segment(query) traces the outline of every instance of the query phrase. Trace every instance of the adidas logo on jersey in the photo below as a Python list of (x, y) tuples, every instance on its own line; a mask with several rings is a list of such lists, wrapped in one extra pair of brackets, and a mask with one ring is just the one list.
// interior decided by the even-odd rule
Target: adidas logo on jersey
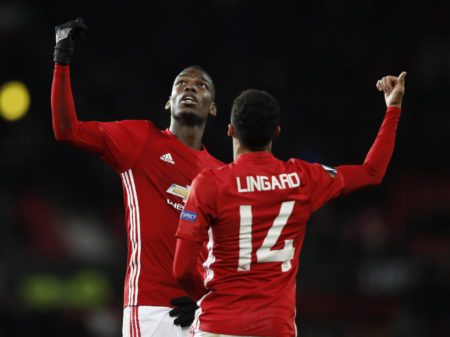
[(170, 153), (168, 153), (163, 155), (159, 158), (162, 160), (168, 162), (172, 164), (175, 164)]

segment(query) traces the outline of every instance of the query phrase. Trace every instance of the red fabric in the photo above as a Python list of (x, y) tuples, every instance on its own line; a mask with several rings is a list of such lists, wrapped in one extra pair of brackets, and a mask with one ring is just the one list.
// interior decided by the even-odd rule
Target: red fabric
[(207, 294), (200, 300), (199, 330), (215, 333), (238, 335), (275, 336), (295, 336), (295, 311), (296, 289), (295, 279), (298, 268), (298, 260), (304, 237), (307, 221), (312, 213), (330, 200), (364, 186), (380, 183), (392, 154), (400, 109), (388, 109), (383, 125), (363, 165), (339, 166), (335, 172), (330, 168), (296, 159), (292, 159), (286, 162), (276, 159), (271, 153), (263, 152), (248, 153), (240, 156), (232, 163), (217, 169), (206, 169), (194, 179), (190, 193), (180, 220), (177, 235), (179, 239), (190, 240), (195, 244), (179, 246), (176, 252), (175, 270), (184, 269), (183, 284), (186, 290), (195, 288), (199, 276), (194, 268), (183, 267), (181, 257), (195, 254), (195, 248), (201, 240), (208, 240), (209, 256), (205, 266)]
[(76, 114), (71, 89), (69, 67), (70, 66), (55, 64), (54, 78), (52, 89), (51, 103), (52, 107), (53, 127), (56, 139), (92, 153), (99, 156), (119, 172), (123, 172), (131, 168), (141, 153), (147, 136), (150, 122), (144, 121), (130, 120), (117, 122), (84, 122), (78, 121)]
[(367, 155), (363, 164), (361, 165), (347, 165), (339, 166), (338, 169), (342, 174), (345, 180), (345, 186), (344, 193), (349, 193), (358, 188), (381, 183), (393, 153), (395, 142), (395, 138), (399, 120), (401, 113), (401, 109), (397, 107), (388, 108), (384, 119), (375, 141)]
[(68, 143), (81, 148), (97, 155), (101, 155), (104, 147), (103, 140), (100, 133), (97, 132), (97, 122), (79, 122), (76, 116), (70, 81), (69, 65), (63, 65), (55, 64), (51, 96), (51, 101), (53, 125), (56, 140)]
[[(203, 245), (200, 242), (182, 239), (181, 237), (177, 239), (173, 269), (173, 273), (175, 278), (187, 293), (196, 301), (200, 299), (205, 294), (206, 290), (203, 284), (203, 275), (199, 272), (192, 274), (191, 271), (197, 267), (197, 258)], [(186, 255), (180, 255), (179, 252), (190, 252)], [(191, 275), (197, 278), (193, 282), (190, 278)]]
[(187, 295), (172, 276), (173, 260), (176, 242), (175, 235), (179, 216), (184, 204), (183, 196), (195, 176), (203, 169), (217, 167), (224, 164), (211, 156), (204, 148), (200, 151), (193, 150), (181, 142), (168, 130), (160, 131), (149, 121), (91, 122), (79, 122), (76, 117), (70, 85), (69, 66), (56, 65), (52, 90), (52, 103), (53, 123), (56, 139), (98, 155), (121, 175), (123, 185), (128, 244), (127, 270), (124, 291), (124, 305), (139, 305), (170, 306), (170, 299)]

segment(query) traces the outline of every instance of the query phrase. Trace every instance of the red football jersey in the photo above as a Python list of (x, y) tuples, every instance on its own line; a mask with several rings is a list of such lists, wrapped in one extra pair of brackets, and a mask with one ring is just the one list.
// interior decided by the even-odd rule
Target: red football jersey
[[(298, 266), (298, 259), (304, 238), (306, 223), (312, 212), (343, 191), (344, 182), (340, 174), (318, 164), (311, 164), (295, 159), (285, 162), (277, 159), (269, 152), (255, 152), (242, 155), (233, 163), (215, 170), (205, 170), (196, 178), (181, 218), (177, 236), (194, 241), (209, 240), (209, 257), (205, 264), (206, 273), (205, 286), (211, 291), (199, 301), (200, 305), (199, 325), (195, 326), (200, 330), (221, 334), (267, 336), (295, 336), (295, 282)], [(208, 188), (195, 188), (201, 186)]]
[(295, 336), (295, 279), (298, 268), (298, 260), (304, 237), (306, 223), (312, 213), (333, 198), (365, 186), (378, 184), (382, 181), (393, 152), (396, 132), (401, 110), (395, 107), (389, 107), (375, 141), (362, 165), (344, 165), (334, 168), (293, 159), (286, 162), (277, 159), (269, 152), (254, 152), (241, 155), (231, 164), (219, 168), (206, 170), (194, 179), (185, 207), (181, 214), (177, 235), (179, 239), (174, 266), (175, 275), (184, 286), (194, 293), (202, 287), (198, 280), (192, 259), (184, 266), (183, 255), (198, 251), (198, 242), (208, 241), (209, 256), (204, 266), (206, 272), (204, 282), (206, 293), (198, 302), (200, 307), (192, 328), (207, 332), (224, 334), (281, 337)]
[(106, 148), (102, 159), (109, 163), (121, 174), (124, 192), (128, 238), (128, 258), (125, 288), (124, 305), (143, 305), (168, 306), (171, 298), (186, 295), (172, 276), (172, 268), (175, 245), (175, 234), (180, 213), (183, 208), (189, 186), (196, 175), (204, 168), (217, 167), (223, 164), (208, 153), (204, 148), (200, 151), (193, 150), (181, 142), (168, 130), (160, 131), (150, 121), (122, 121), (124, 122), (98, 123), (104, 137)]
[(180, 213), (183, 208), (189, 186), (196, 175), (205, 168), (212, 168), (224, 165), (208, 153), (204, 147), (198, 151), (191, 149), (176, 138), (168, 129), (163, 131), (157, 129), (152, 122), (131, 120), (116, 122), (81, 122), (77, 120), (71, 89), (69, 67), (56, 64), (52, 89), (52, 104), (53, 126), (56, 139), (85, 150), (99, 156), (116, 170), (121, 176), (123, 185), (128, 243), (127, 267), (124, 294), (124, 305), (137, 305), (170, 306), (170, 299), (187, 295), (173, 277), (172, 268), (176, 241), (175, 236)]
[(123, 185), (128, 242), (127, 270), (125, 284), (124, 306), (137, 305), (170, 306), (170, 299), (187, 295), (173, 277), (172, 268), (176, 241), (175, 236), (180, 213), (183, 208), (189, 186), (196, 175), (203, 169), (221, 166), (223, 163), (211, 156), (204, 147), (199, 151), (194, 150), (179, 141), (168, 129), (163, 131), (157, 129), (152, 122), (131, 120), (118, 122), (78, 122), (75, 110), (70, 82), (69, 66), (56, 64), (52, 89), (52, 105), (53, 127), (56, 139), (92, 153), (100, 157), (120, 173)]

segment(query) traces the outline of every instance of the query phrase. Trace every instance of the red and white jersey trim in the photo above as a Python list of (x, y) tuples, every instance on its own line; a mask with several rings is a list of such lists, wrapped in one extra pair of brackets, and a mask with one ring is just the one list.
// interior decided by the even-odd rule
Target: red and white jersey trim
[(208, 252), (209, 252), (207, 260), (203, 263), (203, 267), (204, 267), (206, 274), (206, 278), (205, 276), (204, 283), (205, 287), (207, 287), (207, 283), (213, 279), (214, 275), (214, 271), (210, 268), (211, 264), (215, 262), (215, 257), (213, 253), (214, 241), (213, 237), (212, 228), (210, 227), (208, 231), (209, 240), (207, 246)]
[[(207, 283), (213, 279), (214, 275), (214, 271), (210, 268), (211, 264), (215, 262), (216, 259), (213, 253), (214, 241), (213, 234), (211, 226), (208, 231), (209, 240), (207, 246), (208, 252), (208, 258), (203, 264), (206, 274), (204, 281), (205, 288), (207, 287)], [(189, 337), (195, 336), (195, 331), (199, 330), (200, 322), (199, 318), (202, 313), (201, 305), (202, 301), (212, 292), (207, 292), (202, 298), (197, 301), (198, 309), (196, 310), (193, 323), (191, 324)]]
[(135, 306), (131, 306), (133, 307), (130, 307), (131, 312), (130, 323), (130, 337), (141, 337), (140, 326), (140, 324), (138, 314), (139, 307)]
[[(195, 313), (193, 322), (190, 327), (189, 337), (193, 337), (194, 336), (196, 331), (199, 330), (200, 322), (200, 316), (202, 313), (201, 302), (212, 292), (208, 292), (200, 299), (197, 302), (198, 307)], [(212, 231), (211, 234), (212, 236)]]
[(130, 236), (130, 240), (132, 251), (129, 263), (130, 269), (130, 275), (128, 287), (128, 305), (137, 305), (138, 293), (138, 286), (141, 264), (140, 258), (141, 256), (141, 243), (140, 220), (139, 204), (132, 171), (131, 169), (121, 174), (123, 183), (127, 196), (127, 206), (129, 210)]

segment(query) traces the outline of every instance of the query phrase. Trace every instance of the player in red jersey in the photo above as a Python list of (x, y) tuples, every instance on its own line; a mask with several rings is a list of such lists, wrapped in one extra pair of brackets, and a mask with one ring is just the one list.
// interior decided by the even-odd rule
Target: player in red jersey
[[(205, 170), (194, 179), (185, 207), (180, 216), (173, 273), (184, 289), (200, 304), (191, 330), (195, 337), (244, 336), (288, 337), (296, 335), (295, 319), (296, 277), (300, 252), (304, 238), (306, 223), (312, 213), (332, 199), (365, 186), (379, 184), (384, 176), (393, 151), (397, 126), (400, 115), (406, 72), (398, 77), (388, 76), (377, 82), (378, 89), (384, 92), (388, 108), (377, 137), (362, 165), (346, 165), (333, 168), (292, 158), (287, 162), (276, 159), (271, 152), (272, 139), (280, 134), (278, 105), (272, 96), (263, 91), (247, 90), (234, 101), (228, 133), (233, 138), (234, 162), (223, 167)], [(208, 241), (209, 256), (204, 265), (206, 272), (205, 279), (195, 268), (195, 259), (204, 241)]]
[[(172, 268), (179, 214), (182, 210), (189, 186), (194, 177), (203, 169), (221, 166), (221, 162), (211, 156), (201, 142), (208, 115), (216, 115), (214, 84), (210, 76), (199, 67), (187, 67), (175, 78), (171, 95), (166, 107), (171, 113), (170, 128), (159, 131), (152, 122), (145, 120), (129, 120), (117, 122), (82, 122), (77, 120), (71, 89), (69, 66), (75, 42), (87, 29), (81, 18), (56, 27), (55, 66), (51, 98), (54, 134), (57, 140), (74, 146), (99, 156), (119, 173), (123, 184), (128, 242), (127, 268), (124, 291), (124, 313), (123, 336), (139, 337), (186, 336), (189, 330), (173, 324), (188, 326), (193, 319), (196, 306), (172, 276)], [(176, 319), (168, 315), (171, 310)], [(181, 305), (174, 310), (173, 305)]]

